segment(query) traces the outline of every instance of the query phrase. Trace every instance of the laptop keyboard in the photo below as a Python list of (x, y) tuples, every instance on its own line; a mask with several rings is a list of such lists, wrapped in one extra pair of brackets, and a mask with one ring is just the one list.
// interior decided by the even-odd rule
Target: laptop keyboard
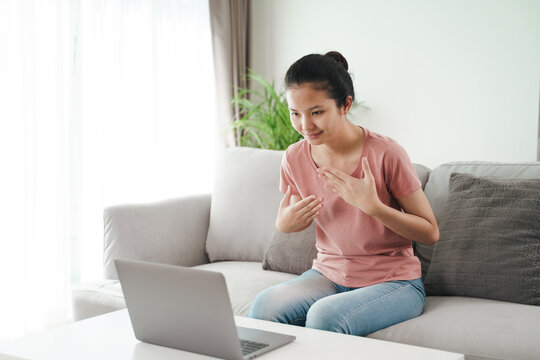
[(247, 340), (241, 339), (240, 339), (243, 355), (246, 355), (261, 349), (265, 347), (269, 346), (269, 344), (266, 344)]

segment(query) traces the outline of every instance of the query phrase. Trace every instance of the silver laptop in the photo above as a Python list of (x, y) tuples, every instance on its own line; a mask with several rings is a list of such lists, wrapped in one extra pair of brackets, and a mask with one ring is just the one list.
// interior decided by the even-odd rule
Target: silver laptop
[(236, 327), (224, 276), (221, 273), (176, 266), (121, 259), (115, 259), (115, 264), (136, 338), (144, 342), (231, 360), (250, 359), (282, 346), (294, 340), (294, 336), (275, 333), (248, 328)]

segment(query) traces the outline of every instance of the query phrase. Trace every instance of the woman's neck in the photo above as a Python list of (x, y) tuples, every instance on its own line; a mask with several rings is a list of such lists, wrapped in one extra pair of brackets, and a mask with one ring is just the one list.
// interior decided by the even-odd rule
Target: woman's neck
[(325, 152), (332, 155), (338, 156), (342, 156), (347, 154), (363, 146), (364, 135), (364, 131), (361, 127), (357, 126), (346, 120), (335, 135), (333, 141), (322, 144), (321, 145)]

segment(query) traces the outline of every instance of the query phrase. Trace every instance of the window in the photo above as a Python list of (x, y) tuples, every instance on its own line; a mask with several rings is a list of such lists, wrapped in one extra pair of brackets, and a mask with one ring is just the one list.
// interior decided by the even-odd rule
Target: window
[(101, 277), (103, 225), (102, 216), (104, 207), (114, 204), (152, 201), (210, 191), (214, 153), (214, 92), (208, 2), (194, 0), (180, 1), (120, 0), (116, 1), (9, 0), (0, 2), (0, 167), (0, 274), (4, 290), (0, 303), (0, 341), (67, 321), (70, 315), (71, 286)]

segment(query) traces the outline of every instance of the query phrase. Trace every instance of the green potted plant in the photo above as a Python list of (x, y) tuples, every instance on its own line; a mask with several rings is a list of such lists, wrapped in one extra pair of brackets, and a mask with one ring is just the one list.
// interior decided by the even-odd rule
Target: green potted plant
[[(236, 145), (241, 146), (278, 150), (284, 150), (291, 144), (299, 141), (302, 137), (293, 127), (290, 121), (290, 116), (284, 92), (277, 93), (273, 84), (268, 83), (265, 79), (249, 70), (245, 77), (251, 81), (260, 85), (261, 91), (249, 89), (241, 88), (233, 99), (231, 103), (238, 105), (239, 111), (241, 117), (232, 123), (230, 129), (235, 132), (236, 140)], [(249, 94), (249, 99), (245, 98), (245, 94)]]

